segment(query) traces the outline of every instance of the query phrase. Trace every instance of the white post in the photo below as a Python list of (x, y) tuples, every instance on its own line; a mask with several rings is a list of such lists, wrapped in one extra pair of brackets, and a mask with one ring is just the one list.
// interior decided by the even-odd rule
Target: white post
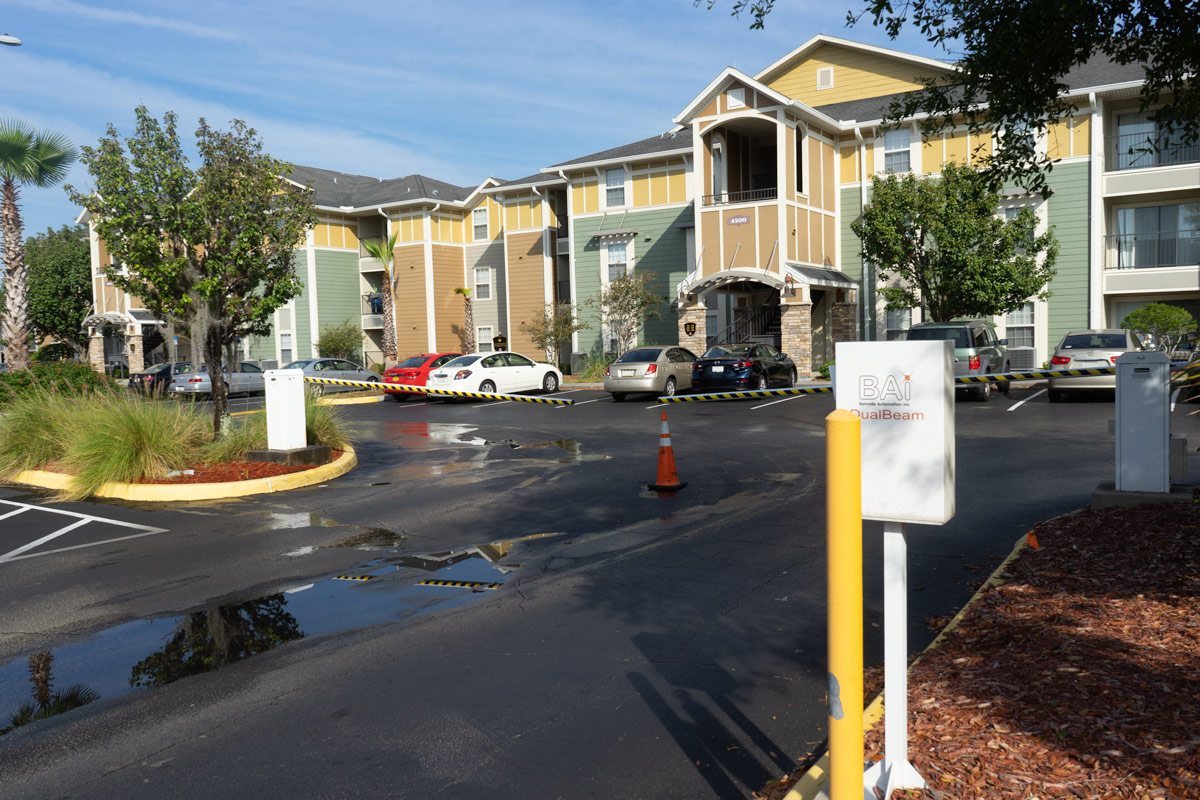
[(308, 445), (306, 431), (306, 414), (304, 393), (303, 372), (297, 369), (284, 370), (268, 370), (264, 372), (268, 446), (269, 450), (292, 450), (304, 448)]
[(883, 547), (884, 613), (884, 654), (885, 748), (884, 769), (887, 791), (894, 789), (922, 789), (927, 785), (908, 760), (907, 741), (908, 714), (907, 709), (907, 557), (906, 524), (898, 522), (885, 522)]

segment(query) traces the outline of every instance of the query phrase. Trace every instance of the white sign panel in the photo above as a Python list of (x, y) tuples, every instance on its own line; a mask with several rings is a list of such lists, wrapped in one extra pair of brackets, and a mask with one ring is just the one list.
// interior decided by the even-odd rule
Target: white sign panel
[(949, 341), (894, 341), (890, 342), (844, 342), (836, 344), (835, 394), (837, 407), (854, 412), (861, 419), (862, 509), (864, 519), (943, 525), (952, 518), (955, 511), (955, 461), (953, 343)]
[(268, 447), (273, 450), (289, 450), (307, 447), (306, 415), (303, 376), (302, 369), (285, 370), (268, 370), (264, 372)]

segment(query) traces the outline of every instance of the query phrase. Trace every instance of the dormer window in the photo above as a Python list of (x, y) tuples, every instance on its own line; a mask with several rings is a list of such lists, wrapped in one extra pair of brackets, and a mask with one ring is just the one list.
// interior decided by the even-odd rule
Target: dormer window
[(818, 69), (816, 74), (817, 78), (817, 90), (824, 90), (833, 88), (834, 84), (834, 80), (833, 67), (824, 67)]
[(745, 88), (732, 88), (727, 91), (728, 105), (729, 109), (738, 109), (746, 107), (745, 98)]

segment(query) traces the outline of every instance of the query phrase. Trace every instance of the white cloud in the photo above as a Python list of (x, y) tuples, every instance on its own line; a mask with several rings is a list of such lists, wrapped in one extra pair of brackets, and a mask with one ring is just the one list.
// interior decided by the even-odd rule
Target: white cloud
[(217, 28), (174, 19), (150, 16), (135, 12), (92, 7), (72, 0), (8, 0), (13, 4), (56, 15), (86, 18), (108, 23), (155, 28), (180, 33), (200, 39), (234, 41), (249, 41), (244, 34), (221, 28)]

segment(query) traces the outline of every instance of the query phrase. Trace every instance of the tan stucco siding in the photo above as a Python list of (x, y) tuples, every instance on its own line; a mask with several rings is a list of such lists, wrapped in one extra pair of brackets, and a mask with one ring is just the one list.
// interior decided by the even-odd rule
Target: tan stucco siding
[(462, 295), (456, 294), (454, 290), (467, 285), (464, 280), (464, 256), (462, 248), (446, 246), (432, 245), (432, 263), (434, 280), (435, 334), (438, 349), (442, 351), (460, 350), (465, 340), (464, 319), (464, 301)]
[(795, 215), (794, 232), (795, 246), (791, 257), (800, 261), (809, 261), (809, 243), (810, 239), (809, 226), (809, 211), (803, 208), (796, 209)]
[[(721, 263), (723, 268), (730, 267), (734, 268), (743, 267), (757, 268), (761, 266), (756, 257), (755, 243), (756, 219), (758, 209), (749, 208), (738, 210), (722, 210), (721, 221), (724, 237)], [(730, 224), (730, 220), (747, 219), (739, 224)]]
[(702, 252), (700, 256), (701, 263), (699, 271), (701, 275), (712, 275), (722, 269), (720, 240), (722, 220), (719, 210), (701, 211), (702, 217)]
[(758, 245), (759, 251), (758, 266), (777, 272), (781, 272), (782, 257), (779, 251), (784, 242), (776, 243), (778, 238), (778, 216), (774, 211), (774, 207), (764, 206), (758, 216)]
[(830, 215), (823, 215), (823, 252), (821, 263), (827, 266), (838, 267), (836, 248), (836, 220), (834, 216)]
[(545, 313), (546, 293), (542, 235), (539, 231), (520, 234), (510, 234), (506, 239), (507, 268), (509, 296), (510, 330), (504, 332), (508, 335), (511, 350), (522, 353), (536, 360), (544, 360), (545, 353), (535, 346), (520, 329), (520, 323), (541, 317)]
[[(828, 104), (875, 97), (912, 90), (920, 88), (919, 77), (933, 74), (937, 69), (832, 44), (823, 44), (796, 63), (769, 78), (767, 85), (774, 90), (814, 107)], [(833, 73), (833, 87), (826, 89), (817, 89), (817, 70), (831, 66)]]
[(395, 308), (397, 319), (397, 343), (400, 359), (428, 351), (428, 324), (426, 304), (426, 278), (423, 246), (398, 246), (395, 250), (394, 270), (397, 285), (395, 293)]
[(808, 139), (808, 181), (810, 205), (818, 208), (822, 207), (822, 201), (824, 196), (823, 185), (824, 178), (823, 169), (822, 143), (813, 137)]
[[(834, 210), (836, 206), (836, 192), (835, 149), (829, 144), (821, 143), (821, 187), (822, 207), (827, 210)], [(816, 196), (815, 190), (812, 196)]]

